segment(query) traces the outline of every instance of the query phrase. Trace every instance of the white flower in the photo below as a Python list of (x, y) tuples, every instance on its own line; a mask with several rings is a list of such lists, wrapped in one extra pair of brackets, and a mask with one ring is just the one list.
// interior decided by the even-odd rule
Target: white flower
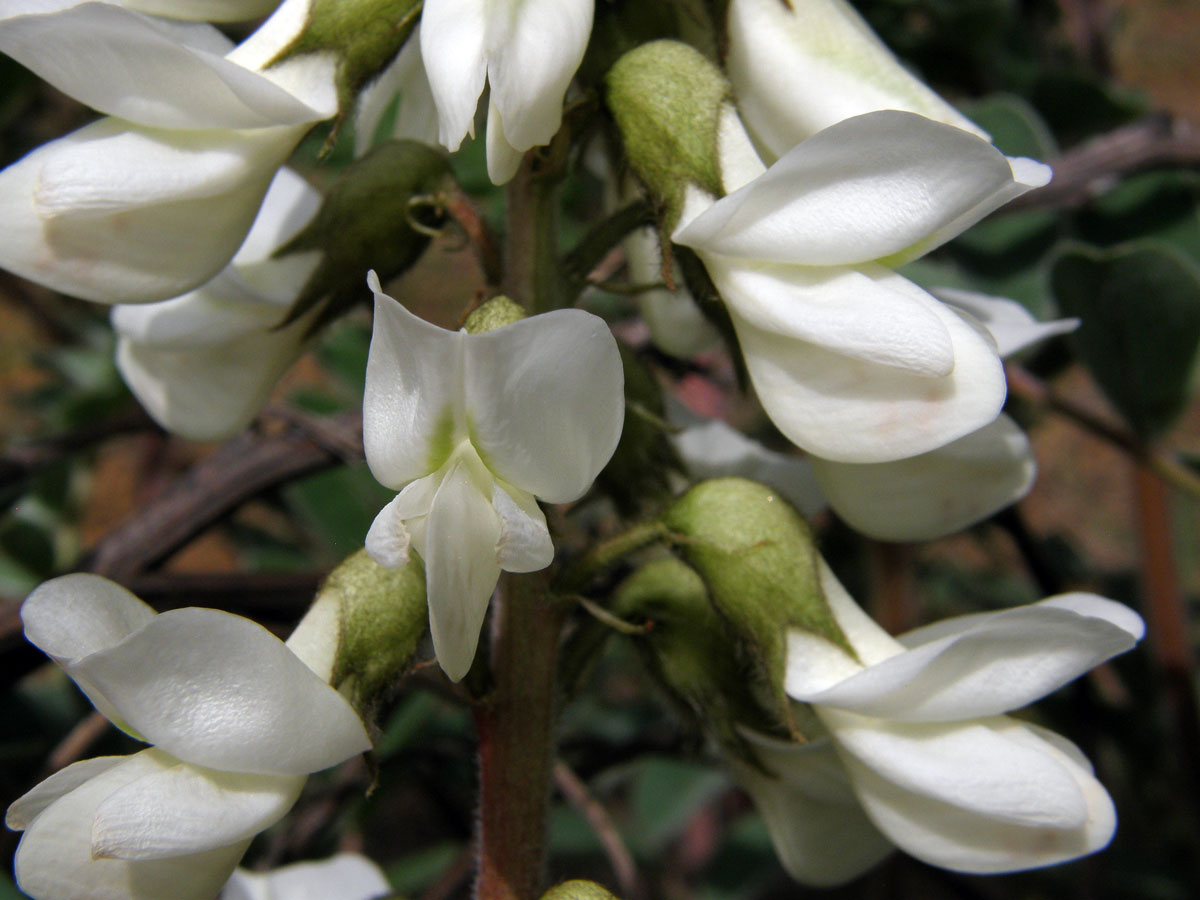
[(742, 118), (766, 159), (773, 162), (801, 141), (844, 119), (883, 109), (906, 110), (966, 130), (986, 139), (987, 135), (903, 67), (846, 0), (809, 0), (787, 3), (776, 0), (730, 0), (727, 21), (728, 51), (725, 64)]
[[(1028, 492), (1036, 476), (1036, 465), (1027, 436), (1012, 419), (1003, 414), (980, 430), (927, 453), (891, 462), (859, 464), (837, 463), (812, 455), (802, 458), (771, 451), (720, 421), (695, 418), (672, 440), (690, 474), (697, 479), (738, 475), (773, 487), (805, 516), (813, 516), (829, 505), (854, 530), (881, 541), (928, 541), (962, 530), (1018, 500)], [(672, 420), (683, 424), (673, 411)]]
[(0, 172), (0, 266), (55, 289), (104, 303), (142, 302), (174, 297), (211, 279), (229, 260), (248, 231), (274, 173), (311, 125), (335, 113), (334, 60), (330, 54), (311, 54), (265, 69), (302, 27), (309, 0), (289, 0), (255, 34), (230, 52), (228, 40), (209, 25), (172, 23), (108, 3), (78, 3), (43, 14), (14, 14), (1, 5), (0, 49), (65, 92), (109, 116), (35, 150)]
[(378, 867), (366, 857), (353, 853), (341, 853), (324, 861), (292, 864), (262, 874), (237, 868), (217, 900), (371, 900), (391, 894), (391, 887)]
[[(785, 690), (795, 699), (808, 703), (826, 728), (854, 792), (873, 825), (904, 851), (938, 867), (973, 873), (1004, 872), (1050, 865), (1094, 852), (1107, 844), (1116, 826), (1112, 801), (1077, 748), (1058, 734), (1002, 715), (1042, 697), (1111, 657), (1132, 648), (1145, 630), (1140, 617), (1124, 606), (1090, 594), (1063, 594), (1030, 606), (946, 620), (893, 639), (860, 611), (822, 561), (821, 582), (834, 615), (855, 655), (807, 632), (790, 632)], [(774, 838), (797, 843), (790, 852), (819, 870), (823, 840), (810, 823)], [(770, 754), (768, 764), (803, 768), (827, 762), (798, 752), (789, 764), (785, 754)], [(812, 777), (800, 771), (781, 776), (785, 782)], [(844, 870), (832, 881), (852, 877), (856, 872)]]
[(420, 30), (421, 52), (438, 111), (440, 140), (449, 150), (456, 150), (467, 134), (474, 134), (475, 111), (486, 81), (490, 88), (487, 134), (487, 159), (490, 178), (499, 185), (514, 176), (524, 151), (547, 143), (559, 128), (565, 91), (582, 59), (592, 25), (594, 0), (425, 0)]
[(382, 484), (401, 492), (376, 518), (365, 541), (368, 552), (378, 564), (393, 568), (406, 564), (410, 545), (424, 560), (432, 637), (438, 661), (452, 680), (463, 678), (472, 662), (486, 609), (501, 570), (521, 573), (545, 568), (555, 553), (537, 497), (556, 504), (581, 497), (614, 451), (623, 423), (623, 373), (615, 342), (603, 320), (579, 310), (555, 310), (479, 335), (448, 331), (422, 321), (382, 292), (373, 272), (368, 281), (375, 294), (375, 325), (368, 359), (364, 405), (364, 448), (371, 471)]
[(279, 377), (300, 354), (312, 316), (304, 316), (282, 328), (277, 328), (320, 258), (316, 250), (271, 260), (271, 254), (299, 231), (319, 208), (321, 195), (293, 170), (280, 168), (247, 239), (226, 269), (204, 286), (183, 296), (156, 303), (114, 306), (110, 317), (117, 336), (117, 363), (123, 378), (153, 418), (168, 430), (194, 440), (220, 440), (237, 432), (253, 419)]
[(732, 114), (722, 119), (721, 168), (728, 194), (718, 200), (693, 186), (672, 240), (695, 249), (729, 308), (751, 378), (768, 415), (789, 439), (816, 455), (842, 462), (878, 462), (909, 457), (935, 449), (985, 426), (998, 415), (1005, 393), (1003, 370), (988, 332), (889, 269), (939, 246), (1010, 199), (1049, 180), (1050, 169), (1029, 159), (1007, 159), (987, 142), (960, 129), (905, 112), (881, 111), (845, 120), (802, 142), (758, 177), (744, 133)]
[(808, 743), (801, 744), (775, 739), (748, 729), (739, 730), (766, 771), (726, 753), (725, 762), (738, 784), (749, 794), (768, 829), (776, 855), (786, 871), (800, 883), (823, 887), (840, 885), (865, 872), (892, 852), (895, 845), (872, 824), (855, 794), (848, 775), (828, 737), (808, 735)]
[(16, 879), (23, 892), (39, 900), (208, 900), (218, 892), (255, 834), (281, 818), (293, 804), (308, 774), (364, 751), (371, 745), (362, 724), (347, 702), (325, 682), (330, 672), (317, 672), (269, 632), (250, 620), (211, 609), (178, 609), (160, 615), (119, 586), (95, 575), (77, 574), (54, 579), (35, 590), (21, 607), (26, 637), (60, 664), (100, 711), (125, 731), (156, 746), (128, 757), (104, 757), (75, 763), (39, 784), (8, 808), (7, 826), (24, 831), (15, 859)]

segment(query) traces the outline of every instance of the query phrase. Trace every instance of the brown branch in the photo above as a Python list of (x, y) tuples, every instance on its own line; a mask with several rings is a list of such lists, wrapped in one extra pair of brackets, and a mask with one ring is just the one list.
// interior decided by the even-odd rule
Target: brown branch
[(1165, 482), (1194, 500), (1200, 500), (1200, 476), (1168, 453), (1152, 448), (1121, 427), (1108, 422), (1081, 406), (1057, 394), (1041, 380), (1019, 366), (1008, 364), (1006, 368), (1009, 392), (1036, 406), (1059, 413), (1070, 421), (1122, 450)]
[(620, 891), (625, 900), (637, 900), (645, 895), (645, 886), (637, 870), (634, 859), (606, 808), (591, 792), (581, 778), (561, 759), (554, 764), (553, 775), (555, 784), (566, 799), (586, 820), (603, 846), (617, 880)]
[(154, 423), (139, 407), (101, 422), (88, 424), (67, 432), (45, 438), (9, 445), (0, 456), (0, 489), (7, 488), (27, 479), (46, 467), (115, 436), (158, 428)]
[(1055, 178), (1046, 186), (1020, 196), (1003, 207), (1003, 213), (1051, 207), (1078, 207), (1107, 190), (1122, 177), (1152, 168), (1167, 166), (1200, 166), (1200, 130), (1185, 120), (1162, 112), (1102, 135), (1073, 148), (1050, 162)]
[[(243, 433), (197, 464), (165, 492), (108, 535), (94, 549), (83, 567), (123, 583), (169, 556), (214, 523), (254, 496), (295, 478), (332, 466), (340, 461), (340, 455), (328, 449), (327, 435), (316, 438), (295, 424), (277, 435), (267, 436), (253, 430)], [(356, 413), (324, 423), (342, 429), (345, 443), (361, 433), (361, 418)]]

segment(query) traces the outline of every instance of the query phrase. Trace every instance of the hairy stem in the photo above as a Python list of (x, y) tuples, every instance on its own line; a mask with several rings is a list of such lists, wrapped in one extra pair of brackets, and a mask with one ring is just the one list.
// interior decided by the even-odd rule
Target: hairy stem
[(496, 687), (475, 713), (479, 745), (480, 806), (478, 824), (478, 871), (474, 896), (480, 900), (534, 900), (539, 894), (543, 869), (548, 806), (554, 761), (552, 730), (556, 704), (555, 677), (560, 633), (566, 613), (559, 604), (549, 603), (544, 572), (527, 575), (503, 575), (501, 592), (493, 612), (492, 669)]

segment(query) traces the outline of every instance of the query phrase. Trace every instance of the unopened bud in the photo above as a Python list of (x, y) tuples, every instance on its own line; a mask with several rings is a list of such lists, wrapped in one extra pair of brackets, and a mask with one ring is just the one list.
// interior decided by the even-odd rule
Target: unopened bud
[[(286, 321), (294, 321), (327, 297), (329, 302), (312, 327), (313, 331), (361, 299), (363, 276), (373, 268), (383, 282), (403, 272), (419, 258), (440, 222), (436, 200), (453, 185), (449, 157), (441, 150), (412, 140), (389, 141), (348, 167), (327, 194), (321, 208), (305, 228), (275, 253), (276, 258), (313, 249), (322, 251), (321, 261), (301, 290)], [(424, 219), (433, 214), (433, 222)]]
[(783, 686), (789, 629), (800, 629), (817, 635), (854, 654), (825, 600), (818, 576), (817, 555), (809, 528), (798, 512), (782, 497), (767, 486), (739, 478), (724, 478), (701, 482), (680, 497), (660, 518), (678, 537), (677, 551), (701, 575), (713, 603), (747, 651), (786, 718), (788, 702)]
[(463, 330), (471, 334), (481, 334), (507, 326), (527, 317), (527, 312), (520, 304), (504, 295), (499, 295), (490, 299), (471, 312), (463, 324)]

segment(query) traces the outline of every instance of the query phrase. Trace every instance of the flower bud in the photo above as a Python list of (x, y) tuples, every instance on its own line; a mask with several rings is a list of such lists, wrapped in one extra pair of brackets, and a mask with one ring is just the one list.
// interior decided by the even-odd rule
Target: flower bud
[(520, 304), (504, 295), (499, 295), (490, 299), (471, 312), (463, 324), (463, 330), (470, 334), (481, 334), (507, 326), (527, 317), (527, 312)]
[(426, 197), (436, 209), (436, 195), (452, 185), (449, 158), (439, 149), (412, 141), (394, 141), (383, 144), (347, 168), (326, 196), (317, 214), (299, 234), (276, 252), (276, 258), (311, 249), (323, 250), (322, 260), (303, 287), (285, 323), (294, 321), (328, 296), (328, 306), (311, 328), (318, 328), (361, 299), (363, 276), (372, 267), (384, 281), (411, 267), (428, 245), (431, 231), (439, 224), (436, 212), (433, 221), (422, 221), (421, 199)]
[(422, 0), (312, 0), (305, 26), (296, 39), (272, 61), (273, 65), (307, 54), (329, 54), (338, 60), (336, 83), (340, 114), (344, 116), (350, 111), (359, 92), (395, 58), (411, 35), (420, 15)]
[(723, 111), (730, 106), (731, 88), (717, 67), (694, 48), (680, 42), (661, 40), (645, 44), (623, 55), (607, 74), (607, 103), (622, 135), (630, 165), (655, 198), (665, 207), (664, 232), (669, 234), (680, 217), (688, 187), (693, 185), (716, 197), (724, 193), (718, 159), (719, 132)]
[(414, 554), (405, 567), (389, 570), (372, 561), (363, 549), (344, 560), (328, 577), (308, 613), (288, 640), (288, 646), (319, 674), (330, 673), (330, 683), (347, 695), (358, 712), (369, 711), (409, 666), (428, 628), (424, 566)]
[(700, 482), (662, 513), (662, 521), (677, 535), (678, 551), (703, 579), (713, 603), (735, 636), (742, 642), (759, 677), (765, 681), (784, 716), (788, 715), (783, 683), (787, 657), (787, 631), (800, 628), (854, 654), (828, 606), (819, 580), (817, 556), (810, 531), (802, 517), (777, 493), (763, 485), (736, 477)]
[(675, 557), (664, 557), (645, 564), (619, 586), (611, 611), (625, 620), (645, 624), (647, 632), (635, 640), (648, 665), (669, 695), (706, 731), (716, 737), (724, 749), (738, 757), (754, 757), (739, 732), (739, 726), (766, 732), (779, 732), (786, 718), (781, 709), (773, 707), (772, 696), (755, 664), (757, 653), (730, 639), (729, 625), (711, 602), (704, 580), (696, 571)]
[(583, 880), (572, 880), (559, 884), (542, 895), (541, 900), (620, 900), (614, 894), (594, 882)]

